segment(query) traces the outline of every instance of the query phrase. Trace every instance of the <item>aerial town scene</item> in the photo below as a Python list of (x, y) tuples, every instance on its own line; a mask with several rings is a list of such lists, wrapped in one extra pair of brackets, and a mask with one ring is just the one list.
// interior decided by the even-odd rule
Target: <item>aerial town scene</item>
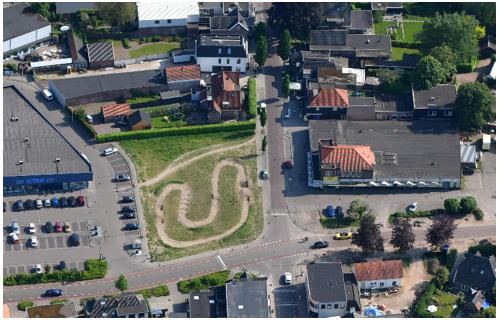
[(187, 1), (93, 2), (3, 2), (3, 318), (454, 318), (496, 318), (496, 2), (201, 2)]

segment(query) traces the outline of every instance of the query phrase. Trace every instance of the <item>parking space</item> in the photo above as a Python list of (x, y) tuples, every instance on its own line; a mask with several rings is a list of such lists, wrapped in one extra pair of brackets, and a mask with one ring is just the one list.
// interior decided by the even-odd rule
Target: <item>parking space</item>
[[(9, 266), (4, 266), (3, 271), (4, 276), (15, 275), (15, 274), (24, 273), (30, 273), (34, 269), (35, 265), (13, 265)], [(84, 268), (84, 262), (73, 261), (69, 262), (70, 261), (65, 261), (67, 269), (72, 269), (83, 270)], [(48, 265), (54, 270), (58, 269), (60, 266), (60, 262), (56, 263), (51, 263), (47, 264), (43, 265), (44, 269)]]
[[(127, 163), (123, 157), (120, 152), (115, 152), (109, 155), (104, 156), (104, 151), (109, 148), (114, 147), (111, 145), (103, 145), (98, 148), (98, 151), (102, 154), (112, 167), (114, 180), (113, 182), (116, 186), (116, 190), (120, 191), (134, 188), (130, 179), (131, 176), (129, 167)], [(116, 177), (121, 175), (127, 176), (129, 180), (125, 181), (116, 181)]]

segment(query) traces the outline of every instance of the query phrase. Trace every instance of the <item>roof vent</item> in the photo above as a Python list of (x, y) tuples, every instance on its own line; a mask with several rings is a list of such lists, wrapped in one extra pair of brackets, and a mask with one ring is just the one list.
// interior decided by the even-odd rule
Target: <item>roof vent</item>
[(245, 309), (244, 308), (244, 306), (242, 305), (238, 305), (238, 309), (241, 310)]
[(19, 160), (18, 163), (18, 165), (23, 165), (23, 160)]
[(29, 138), (25, 137), (24, 140), (24, 142), (28, 142), (29, 140)]
[(10, 121), (15, 122), (16, 122), (20, 119), (17, 117), (12, 116), (10, 119)]
[(194, 300), (199, 300), (199, 296), (194, 296), (194, 298), (193, 296)]
[(59, 158), (55, 158), (55, 162), (57, 163), (60, 162), (61, 159)]
[(215, 302), (215, 301), (210, 299), (209, 302), (209, 304), (214, 304)]
[(481, 270), (480, 273), (482, 276), (484, 274), (484, 270)]
[(435, 97), (431, 96), (430, 99), (430, 101), (434, 101), (435, 99)]
[[(106, 304), (106, 300), (104, 299), (103, 298), (100, 302), (100, 305), (105, 305)], [(103, 315), (104, 317), (104, 314)]]
[(370, 39), (367, 39), (366, 42), (366, 44), (369, 44), (370, 43)]
[(431, 165), (431, 166), (435, 166), (436, 164), (436, 162), (432, 162)]

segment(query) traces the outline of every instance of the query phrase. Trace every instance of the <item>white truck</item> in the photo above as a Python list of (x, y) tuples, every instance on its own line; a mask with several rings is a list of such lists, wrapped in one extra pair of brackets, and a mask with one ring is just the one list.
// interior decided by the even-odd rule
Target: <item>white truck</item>
[(490, 150), (491, 142), (491, 135), (487, 134), (483, 134), (482, 137), (482, 149), (483, 151), (487, 151)]

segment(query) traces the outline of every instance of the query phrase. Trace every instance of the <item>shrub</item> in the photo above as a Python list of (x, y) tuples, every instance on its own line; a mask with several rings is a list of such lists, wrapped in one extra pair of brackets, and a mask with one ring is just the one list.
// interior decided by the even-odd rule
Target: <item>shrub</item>
[(265, 152), (266, 150), (267, 145), (267, 141), (266, 136), (264, 136), (262, 141), (262, 145), (261, 148), (262, 152)]
[(20, 302), (19, 302), (17, 306), (18, 310), (25, 311), (29, 308), (34, 306), (34, 302), (30, 300), (25, 300)]
[(445, 257), (445, 265), (449, 271), (451, 271), (455, 263), (457, 257), (457, 253), (458, 253), (457, 249), (451, 249), (447, 255)]
[(255, 130), (255, 121), (243, 121), (245, 122), (216, 124), (206, 125), (201, 125), (173, 128), (153, 129), (148, 130), (123, 132), (98, 135), (96, 138), (99, 143), (114, 141), (160, 137), (171, 136), (190, 135), (207, 133), (220, 132), (242, 131)]
[(265, 127), (267, 118), (267, 114), (264, 112), (262, 112), (260, 116), (260, 123), (261, 127)]
[(154, 35), (152, 38), (152, 42), (157, 42), (161, 41), (161, 37), (158, 35)]
[(475, 218), (475, 219), (480, 221), (484, 219), (484, 215), (483, 211), (479, 208), (477, 208), (473, 211)]
[(63, 304), (69, 301), (68, 299), (55, 299), (51, 301), (50, 304)]
[(5, 63), (3, 66), (3, 70), (6, 71), (6, 70), (9, 71), (16, 71), (17, 69), (17, 65), (13, 63)]
[(421, 42), (415, 42), (396, 40), (392, 40), (392, 47), (408, 48), (413, 49), (420, 49), (421, 45)]
[(256, 83), (256, 79), (251, 77), (248, 81), (248, 96), (247, 100), (248, 108), (248, 114), (252, 116), (256, 115), (257, 108), (257, 104)]
[(123, 46), (125, 49), (129, 49), (130, 47), (129, 40), (127, 38), (123, 38), (122, 42)]
[(427, 211), (406, 212), (396, 212), (390, 215), (388, 220), (391, 225), (395, 219), (400, 218), (422, 218), (429, 217), (445, 213), (445, 209), (435, 209)]
[(438, 268), (435, 274), (434, 281), (436, 285), (438, 288), (442, 289), (446, 282), (448, 281), (449, 277), (449, 271), (445, 266), (441, 266), (443, 267)]
[(120, 290), (122, 291), (126, 291), (128, 288), (128, 281), (126, 277), (122, 274), (119, 277), (119, 278), (116, 283), (116, 287)]
[(428, 315), (432, 315), (427, 311), (427, 308), (434, 294), (436, 289), (435, 284), (431, 282), (425, 289), (425, 290), (419, 299), (417, 299), (413, 309), (417, 316), (420, 317), (428, 317)]
[(152, 42), (152, 37), (150, 36), (146, 37), (145, 38), (145, 42)]
[(427, 261), (427, 272), (433, 275), (435, 275), (440, 265), (438, 260), (436, 259), (431, 259)]
[(458, 214), (460, 210), (460, 203), (458, 199), (454, 198), (449, 198), (444, 200), (444, 207), (447, 213), (450, 214)]
[(460, 209), (461, 213), (466, 214), (468, 214), (473, 212), (478, 208), (476, 200), (474, 197), (468, 196), (469, 197), (465, 197), (460, 200)]
[(161, 285), (156, 287), (144, 289), (136, 292), (137, 294), (141, 294), (146, 298), (156, 297), (167, 296), (169, 295), (169, 290), (167, 286), (165, 285)]
[(191, 279), (181, 281), (177, 283), (178, 289), (180, 292), (185, 294), (194, 291), (201, 291), (199, 290), (210, 288), (210, 287), (223, 285), (229, 278), (230, 270), (225, 270), (198, 277)]
[(480, 244), (473, 246), (468, 249), (468, 253), (473, 254), (477, 254), (475, 253), (480, 252), (481, 255), (485, 257), (489, 257), (496, 254), (496, 245), (493, 244), (487, 241), (483, 242), (480, 243)]

